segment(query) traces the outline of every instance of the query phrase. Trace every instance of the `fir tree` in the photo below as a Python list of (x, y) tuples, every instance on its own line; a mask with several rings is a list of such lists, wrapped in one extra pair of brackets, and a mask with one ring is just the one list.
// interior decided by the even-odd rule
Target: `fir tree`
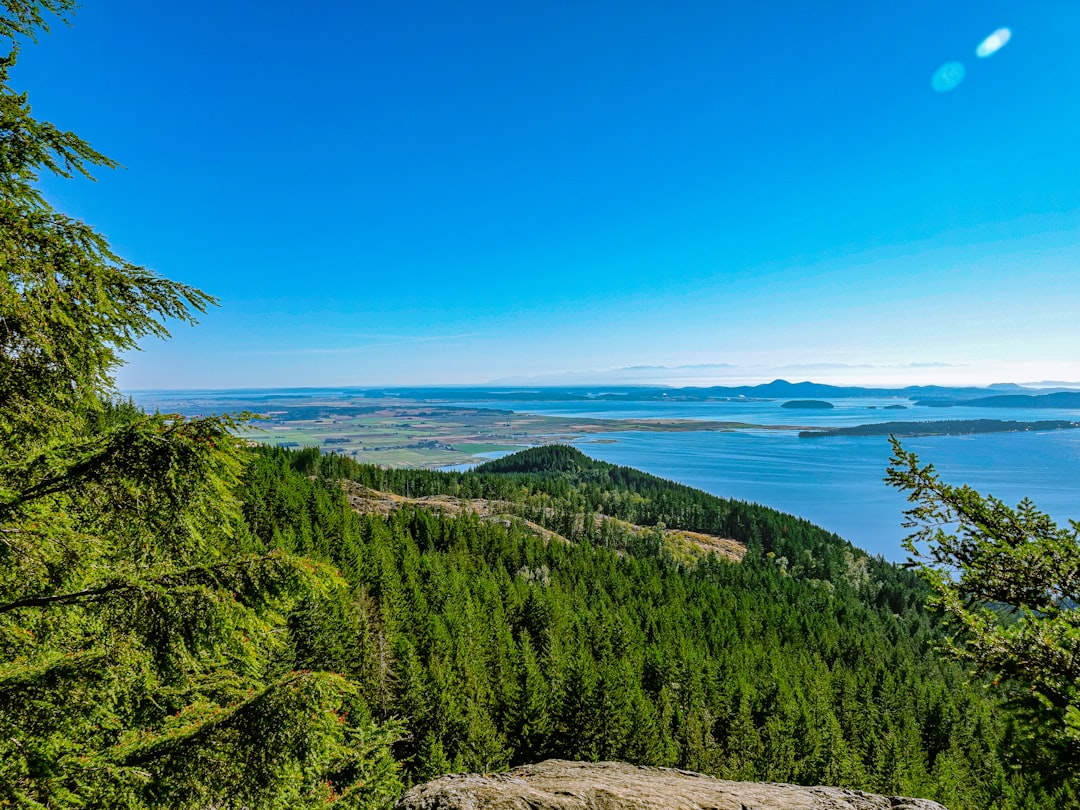
[[(399, 785), (387, 734), (370, 724), (356, 684), (337, 674), (291, 668), (285, 615), (298, 599), (329, 599), (343, 584), (330, 567), (261, 544), (248, 530), (234, 493), (245, 457), (227, 418), (187, 419), (174, 415), (148, 414), (118, 399), (112, 377), (123, 356), (145, 336), (167, 336), (166, 321), (190, 322), (214, 300), (205, 293), (121, 260), (96, 230), (51, 208), (34, 185), (42, 171), (68, 177), (116, 165), (75, 135), (33, 118), (26, 97), (8, 86), (15, 49), (0, 64), (0, 402), (0, 804), (27, 807), (298, 807), (335, 802), (344, 807), (383, 804)], [(70, 14), (74, 0), (4, 0), (0, 5), (0, 36), (33, 38), (52, 13)]]

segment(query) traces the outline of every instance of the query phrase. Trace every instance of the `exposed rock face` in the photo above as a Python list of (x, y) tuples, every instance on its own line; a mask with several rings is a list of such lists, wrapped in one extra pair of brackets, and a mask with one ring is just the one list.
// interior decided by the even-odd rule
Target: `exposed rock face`
[(640, 767), (617, 762), (591, 763), (552, 760), (520, 767), (503, 774), (447, 775), (409, 790), (395, 808), (402, 810), (946, 810), (939, 804), (926, 800), (889, 797), (830, 787), (804, 787), (782, 784), (725, 781), (691, 772), (662, 768)]

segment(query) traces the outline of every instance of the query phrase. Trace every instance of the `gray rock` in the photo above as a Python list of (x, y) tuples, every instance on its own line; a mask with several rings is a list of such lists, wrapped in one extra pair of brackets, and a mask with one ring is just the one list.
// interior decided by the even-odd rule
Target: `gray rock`
[(805, 787), (783, 784), (724, 781), (693, 772), (665, 768), (643, 767), (614, 762), (594, 763), (552, 760), (513, 769), (507, 773), (448, 775), (410, 789), (395, 807), (400, 810), (946, 810), (939, 804), (927, 800), (879, 796), (859, 791), (828, 787)]

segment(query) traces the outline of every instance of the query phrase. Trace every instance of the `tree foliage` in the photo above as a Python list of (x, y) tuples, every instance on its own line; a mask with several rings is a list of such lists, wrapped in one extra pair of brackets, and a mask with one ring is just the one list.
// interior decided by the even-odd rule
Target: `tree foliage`
[[(262, 448), (245, 471), (244, 512), (253, 532), (268, 544), (330, 561), (349, 584), (352, 598), (332, 612), (305, 609), (293, 620), (314, 643), (304, 655), (332, 654), (355, 676), (375, 717), (399, 717), (407, 734), (395, 748), (411, 781), (448, 771), (476, 771), (548, 758), (613, 759), (703, 771), (728, 778), (826, 784), (938, 799), (953, 810), (1065, 806), (1069, 794), (1034, 785), (997, 751), (1008, 732), (1009, 715), (991, 693), (967, 682), (962, 667), (932, 652), (942, 633), (922, 604), (929, 589), (914, 573), (872, 558), (820, 528), (765, 507), (730, 501), (634, 470), (592, 461), (571, 448), (537, 448), (500, 461), (497, 472), (448, 473), (385, 469), (314, 451)], [(742, 562), (676, 555), (664, 543), (634, 543), (609, 531), (589, 532), (581, 510), (591, 502), (687, 527), (722, 525), (749, 548)], [(498, 520), (449, 514), (405, 502), (387, 515), (354, 512), (340, 481), (352, 493), (365, 486), (399, 494), (486, 497)], [(539, 536), (535, 524), (567, 529), (569, 534)]]
[(932, 465), (923, 465), (894, 438), (894, 453), (886, 480), (908, 494), (907, 526), (914, 530), (905, 543), (933, 591), (932, 603), (948, 616), (953, 633), (944, 645), (949, 654), (969, 664), (976, 675), (992, 677), (994, 686), (1004, 690), (1020, 719), (1009, 739), (1010, 746), (1026, 765), (1054, 783), (1072, 779), (1080, 763), (1080, 523), (1059, 526), (1026, 498), (1012, 509), (993, 496), (984, 496), (965, 485), (957, 487), (943, 482)]
[[(112, 377), (124, 354), (146, 336), (166, 336), (169, 321), (188, 322), (214, 300), (204, 293), (123, 261), (96, 230), (51, 208), (34, 185), (43, 172), (69, 177), (116, 165), (77, 136), (33, 117), (26, 96), (9, 88), (15, 48), (0, 63), (0, 388), (0, 806), (39, 807), (299, 807), (332, 803), (350, 807), (383, 803), (398, 787), (396, 768), (387, 748), (393, 732), (373, 726), (355, 683), (340, 675), (297, 667), (286, 620), (297, 600), (334, 600), (345, 585), (329, 566), (265, 546), (250, 535), (235, 494), (245, 457), (226, 417), (191, 419), (143, 412), (118, 399)], [(71, 12), (70, 0), (4, 0), (0, 5), (0, 36), (32, 38), (50, 14)]]

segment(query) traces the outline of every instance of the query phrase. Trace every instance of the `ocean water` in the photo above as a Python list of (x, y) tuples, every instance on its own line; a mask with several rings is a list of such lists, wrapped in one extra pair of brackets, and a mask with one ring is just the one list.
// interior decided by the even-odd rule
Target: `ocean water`
[[(844, 537), (860, 548), (898, 562), (907, 556), (900, 543), (908, 531), (902, 527), (906, 498), (882, 481), (892, 451), (886, 437), (841, 437), (807, 440), (785, 432), (616, 433), (590, 437), (574, 442), (585, 454), (604, 461), (634, 467), (723, 496), (760, 503), (804, 518)], [(935, 466), (942, 478), (952, 484), (966, 483), (985, 494), (991, 494), (1013, 506), (1025, 496), (1060, 522), (1080, 515), (1077, 493), (1080, 482), (1080, 430), (905, 438), (904, 446)], [(614, 439), (614, 443), (600, 443), (596, 439)]]
[[(885, 398), (832, 399), (833, 409), (798, 409), (782, 407), (784, 400), (741, 400), (713, 402), (586, 400), (560, 402), (538, 401), (477, 401), (450, 404), (460, 407), (486, 407), (557, 416), (618, 419), (635, 418), (654, 418), (727, 421), (766, 425), (829, 426), (835, 427), (894, 421), (930, 421), (986, 419), (1030, 421), (1080, 419), (1080, 410), (1055, 409), (982, 408), (962, 406), (943, 408), (916, 406), (906, 399)], [(903, 406), (899, 410), (888, 406)]]
[[(800, 439), (795, 430), (742, 430), (673, 433), (619, 432), (589, 435), (573, 443), (587, 455), (604, 461), (633, 467), (726, 497), (755, 502), (803, 517), (851, 541), (856, 546), (896, 562), (907, 558), (901, 543), (909, 530), (903, 528), (905, 497), (882, 481), (892, 451), (886, 436)], [(965, 483), (1012, 506), (1026, 497), (1061, 523), (1080, 514), (1080, 429), (950, 436), (909, 437), (903, 445), (934, 465), (944, 480), (957, 485)], [(917, 407), (901, 400), (835, 400), (832, 410), (784, 409), (779, 401), (698, 403), (665, 402), (519, 402), (501, 406), (524, 412), (568, 416), (608, 418), (670, 418), (748, 422), (767, 425), (836, 426), (876, 422), (987, 419), (1027, 421), (1080, 418), (1078, 411)], [(889, 404), (908, 404), (905, 410), (883, 410)]]

